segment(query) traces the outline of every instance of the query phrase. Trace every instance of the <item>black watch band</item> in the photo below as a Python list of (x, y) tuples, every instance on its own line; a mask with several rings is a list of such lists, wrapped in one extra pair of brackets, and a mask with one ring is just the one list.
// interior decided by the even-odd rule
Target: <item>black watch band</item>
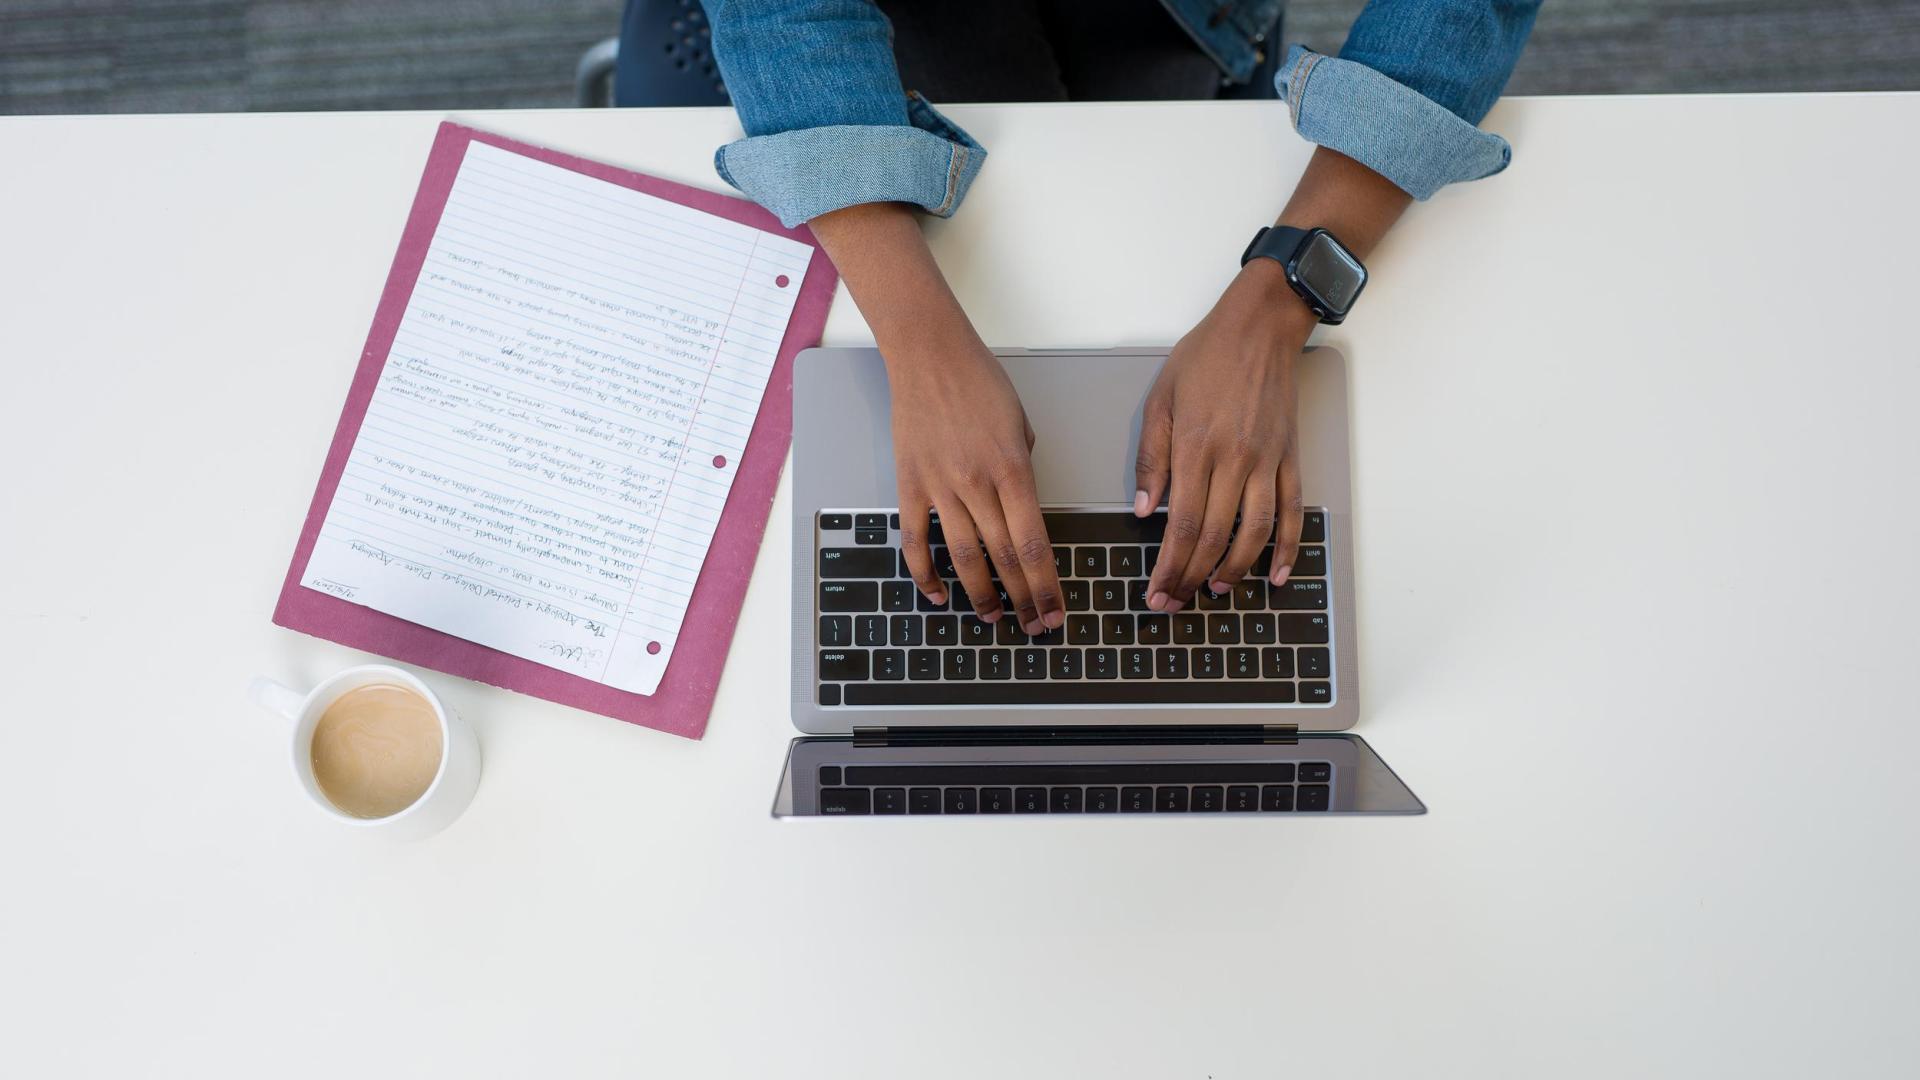
[(1240, 259), (1242, 267), (1255, 258), (1270, 258), (1284, 266), (1288, 285), (1324, 324), (1337, 325), (1346, 318), (1366, 281), (1366, 267), (1326, 229), (1272, 226), (1260, 228)]

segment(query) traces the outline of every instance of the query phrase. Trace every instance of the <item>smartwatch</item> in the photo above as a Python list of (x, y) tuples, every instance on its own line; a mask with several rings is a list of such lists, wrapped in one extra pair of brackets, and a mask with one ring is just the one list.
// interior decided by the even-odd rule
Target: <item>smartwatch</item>
[(1335, 326), (1344, 320), (1367, 282), (1367, 272), (1362, 262), (1330, 233), (1322, 228), (1303, 229), (1281, 226), (1260, 228), (1240, 259), (1242, 267), (1254, 258), (1270, 258), (1284, 266), (1288, 284), (1312, 310), (1322, 323)]

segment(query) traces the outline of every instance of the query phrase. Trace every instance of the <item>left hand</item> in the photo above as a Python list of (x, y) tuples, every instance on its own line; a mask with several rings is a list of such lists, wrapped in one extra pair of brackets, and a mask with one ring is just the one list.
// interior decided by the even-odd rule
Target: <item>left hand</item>
[(1203, 584), (1219, 594), (1247, 575), (1259, 554), (1279, 529), (1269, 580), (1284, 583), (1296, 555), (1302, 528), (1303, 508), (1295, 424), (1295, 362), (1317, 320), (1284, 281), (1284, 270), (1270, 258), (1247, 263), (1206, 317), (1175, 346), (1147, 398), (1136, 466), (1135, 516), (1148, 516), (1167, 496), (1168, 516), (1162, 546), (1148, 585), (1148, 603), (1153, 610), (1175, 612), (1192, 603)]

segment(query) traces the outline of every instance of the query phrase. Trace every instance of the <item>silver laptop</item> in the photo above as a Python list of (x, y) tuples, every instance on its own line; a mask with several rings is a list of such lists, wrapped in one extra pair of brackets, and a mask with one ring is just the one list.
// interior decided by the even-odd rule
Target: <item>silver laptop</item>
[[(878, 351), (814, 348), (797, 357), (794, 386), (792, 717), (797, 728), (775, 801), (775, 816), (939, 816), (997, 814), (1235, 814), (1285, 818), (1317, 814), (1421, 813), (1426, 808), (1360, 737), (1346, 733), (1359, 716), (1345, 360), (1332, 349), (1316, 348), (1301, 362), (1299, 419), (1307, 527), (1292, 577), (1277, 589), (1264, 580), (1268, 555), (1231, 595), (1199, 594), (1193, 608), (1173, 615), (1147, 610), (1144, 596), (1166, 515), (1132, 516), (1134, 452), (1143, 400), (1166, 356), (1165, 349), (998, 352), (1040, 438), (1033, 465), (1068, 610), (1066, 626), (1030, 639), (1008, 618), (984, 624), (965, 601), (933, 606), (911, 585), (900, 552), (887, 380)], [(954, 579), (936, 535), (934, 555), (943, 577)]]

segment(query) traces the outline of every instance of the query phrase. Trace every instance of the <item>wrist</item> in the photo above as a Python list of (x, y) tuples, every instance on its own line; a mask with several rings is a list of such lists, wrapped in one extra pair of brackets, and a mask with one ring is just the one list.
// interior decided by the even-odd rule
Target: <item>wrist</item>
[(1243, 265), (1223, 297), (1250, 323), (1283, 337), (1303, 342), (1320, 320), (1288, 281), (1285, 267), (1273, 258), (1257, 257)]

